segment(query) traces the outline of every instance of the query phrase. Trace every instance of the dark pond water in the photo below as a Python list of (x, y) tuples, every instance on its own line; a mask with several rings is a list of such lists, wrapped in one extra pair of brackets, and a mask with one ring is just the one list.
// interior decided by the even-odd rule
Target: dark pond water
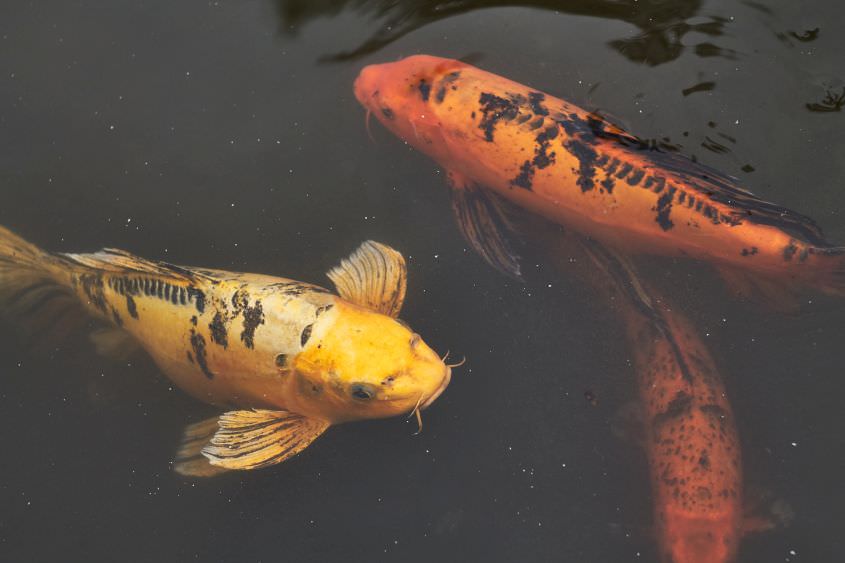
[[(468, 249), (453, 222), (442, 170), (377, 126), (370, 142), (351, 83), (362, 66), (420, 52), (459, 58), (593, 109), (606, 109), (643, 138), (668, 138), (702, 161), (740, 178), (759, 195), (816, 218), (831, 240), (845, 243), (845, 114), (822, 110), (845, 85), (842, 7), (837, 2), (619, 1), (504, 2), (252, 1), (4, 1), (0, 10), (0, 222), (50, 250), (85, 251), (108, 245), (166, 261), (282, 275), (325, 285), (324, 272), (366, 238), (384, 241), (407, 254), (411, 281), (403, 316), (437, 350), (468, 358), (445, 394), (426, 412), (424, 433), (400, 418), (335, 427), (303, 455), (271, 469), (196, 481), (175, 475), (169, 468), (183, 426), (216, 412), (178, 392), (145, 357), (121, 364), (98, 357), (88, 346), (65, 346), (47, 353), (29, 353), (13, 324), (0, 329), (0, 561), (655, 561), (647, 465), (636, 440), (618, 430), (620, 415), (636, 396), (634, 376), (614, 312), (577, 282), (547, 273), (525, 286), (498, 275)], [(655, 258), (642, 266), (693, 320), (719, 364), (738, 420), (749, 496), (790, 508), (791, 524), (743, 539), (740, 561), (836, 562), (845, 548), (845, 484), (843, 302), (808, 294), (799, 315), (786, 316), (733, 298), (707, 266)]]

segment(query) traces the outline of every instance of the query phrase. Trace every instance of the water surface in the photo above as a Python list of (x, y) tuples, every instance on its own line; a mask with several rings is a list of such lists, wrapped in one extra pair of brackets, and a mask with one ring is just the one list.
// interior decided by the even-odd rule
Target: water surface
[[(842, 8), (835, 2), (626, 1), (496, 2), (125, 1), (105, 3), (7, 0), (0, 9), (0, 222), (50, 250), (86, 251), (109, 245), (170, 262), (274, 274), (325, 284), (324, 272), (366, 238), (387, 242), (409, 256), (410, 286), (403, 317), (437, 350), (469, 359), (425, 417), (425, 431), (414, 437), (415, 422), (393, 419), (336, 427), (299, 457), (267, 470), (193, 482), (169, 471), (183, 426), (216, 412), (178, 392), (143, 356), (128, 363), (112, 363), (80, 344), (34, 354), (11, 325), (0, 325), (0, 443), (0, 560), (9, 561), (432, 561), (655, 561), (646, 459), (620, 415), (636, 396), (635, 378), (614, 312), (587, 289), (540, 264), (533, 283), (523, 286), (492, 271), (467, 248), (453, 222), (443, 171), (377, 126), (370, 141), (350, 84), (363, 65), (420, 53), (459, 58), (586, 107), (606, 111), (640, 136), (670, 143), (740, 180), (757, 194), (816, 218), (830, 239), (845, 244), (845, 116), (831, 100), (844, 86)], [(807, 294), (800, 315), (788, 316), (733, 299), (707, 266), (654, 258), (641, 264), (700, 330), (719, 364), (739, 423), (749, 497), (790, 506), (792, 524), (744, 539), (740, 561), (840, 561), (843, 548), (845, 444), (842, 434), (843, 303)]]

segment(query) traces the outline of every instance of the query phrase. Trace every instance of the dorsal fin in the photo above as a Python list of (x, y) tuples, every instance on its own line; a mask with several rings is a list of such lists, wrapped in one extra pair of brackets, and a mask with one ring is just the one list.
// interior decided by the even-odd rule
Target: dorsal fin
[(694, 162), (682, 154), (659, 151), (650, 151), (646, 158), (655, 164), (655, 171), (666, 170), (711, 200), (728, 206), (734, 210), (734, 216), (738, 219), (752, 223), (769, 225), (776, 227), (805, 242), (818, 247), (827, 247), (831, 245), (825, 238), (822, 231), (813, 219), (784, 207), (766, 201), (747, 190), (736, 185), (736, 179), (707, 166)]
[(346, 259), (342, 260), (340, 264), (328, 272), (328, 276), (335, 285), (340, 296), (350, 302), (396, 318), (401, 309), (405, 297), (407, 281), (407, 268), (403, 255), (389, 246), (373, 241), (366, 241)]
[(111, 248), (105, 248), (97, 252), (85, 254), (61, 254), (60, 256), (82, 265), (110, 272), (125, 273), (141, 273), (165, 276), (189, 282), (196, 282), (201, 279), (208, 278), (208, 276), (191, 269), (174, 265), (166, 262), (159, 262), (146, 259), (123, 250)]

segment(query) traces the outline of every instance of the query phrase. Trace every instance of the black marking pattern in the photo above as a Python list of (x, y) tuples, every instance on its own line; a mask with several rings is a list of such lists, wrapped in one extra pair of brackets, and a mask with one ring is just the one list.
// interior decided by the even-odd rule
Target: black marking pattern
[(455, 90), (458, 88), (454, 83), (457, 81), (461, 74), (461, 71), (455, 71), (448, 74), (439, 82), (436, 94), (435, 95), (435, 99), (438, 104), (443, 102), (445, 98), (448, 89)]
[(509, 121), (516, 118), (519, 111), (519, 104), (513, 99), (503, 98), (490, 93), (482, 93), (479, 99), (480, 109), (482, 114), (482, 118), (479, 127), (484, 133), (486, 141), (490, 142), (494, 142), (494, 131), (498, 122), (502, 120)]
[(532, 184), (533, 177), (536, 169), (543, 169), (549, 166), (554, 162), (555, 156), (555, 152), (549, 150), (552, 140), (557, 137), (559, 131), (557, 126), (551, 126), (537, 135), (536, 139), (535, 156), (530, 160), (526, 160), (521, 167), (520, 172), (511, 182), (514, 185), (526, 189), (530, 189)]
[(225, 350), (228, 346), (228, 334), (225, 319), (225, 315), (219, 311), (217, 311), (208, 326), (212, 342), (223, 347)]
[(207, 363), (206, 348), (206, 342), (204, 336), (193, 329), (191, 329), (190, 336), (190, 342), (195, 360), (203, 373), (208, 379), (214, 379), (214, 374), (210, 369)]

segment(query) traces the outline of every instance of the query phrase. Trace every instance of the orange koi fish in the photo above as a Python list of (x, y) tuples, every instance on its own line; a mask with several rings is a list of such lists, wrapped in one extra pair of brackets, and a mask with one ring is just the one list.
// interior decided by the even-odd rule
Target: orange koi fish
[(204, 476), (228, 469), (252, 469), (282, 462), (304, 449), (334, 423), (415, 413), (431, 405), (450, 383), (451, 368), (397, 317), (405, 297), (407, 272), (403, 256), (389, 247), (369, 240), (328, 274), (340, 296), (314, 285), (272, 276), (192, 268), (150, 261), (119, 250), (107, 249), (91, 254), (59, 254), (45, 252), (0, 226), (0, 302), (4, 311), (25, 322), (53, 326), (65, 321), (84, 321), (92, 317), (112, 326), (114, 331), (100, 334), (99, 347), (113, 347), (122, 340), (141, 346), (176, 385), (204, 402), (234, 410), (188, 427), (174, 468), (182, 474)]
[(629, 134), (595, 114), (521, 84), (455, 60), (419, 55), (392, 63), (366, 66), (355, 80), (354, 90), (358, 101), (388, 129), (429, 156), (447, 170), (453, 190), (453, 205), (460, 227), (470, 243), (491, 265), (519, 277), (519, 264), (504, 235), (508, 221), (501, 202), (509, 202), (625, 252), (686, 256), (713, 262), (740, 293), (777, 299), (784, 284), (810, 285), (832, 294), (845, 294), (845, 248), (831, 246), (811, 219), (762, 200), (736, 185), (734, 180), (677, 154), (663, 152)]
[[(602, 297), (617, 304), (624, 321), (628, 345), (632, 351), (639, 397), (645, 425), (645, 445), (651, 477), (655, 529), (661, 561), (665, 563), (728, 563), (735, 560), (740, 540), (747, 528), (743, 515), (743, 479), (740, 447), (734, 417), (720, 376), (706, 347), (685, 318), (644, 286), (628, 261), (594, 242), (586, 240), (574, 245), (570, 234), (552, 245), (551, 250), (561, 269), (575, 274), (601, 292)], [(598, 268), (584, 268), (591, 260)]]

